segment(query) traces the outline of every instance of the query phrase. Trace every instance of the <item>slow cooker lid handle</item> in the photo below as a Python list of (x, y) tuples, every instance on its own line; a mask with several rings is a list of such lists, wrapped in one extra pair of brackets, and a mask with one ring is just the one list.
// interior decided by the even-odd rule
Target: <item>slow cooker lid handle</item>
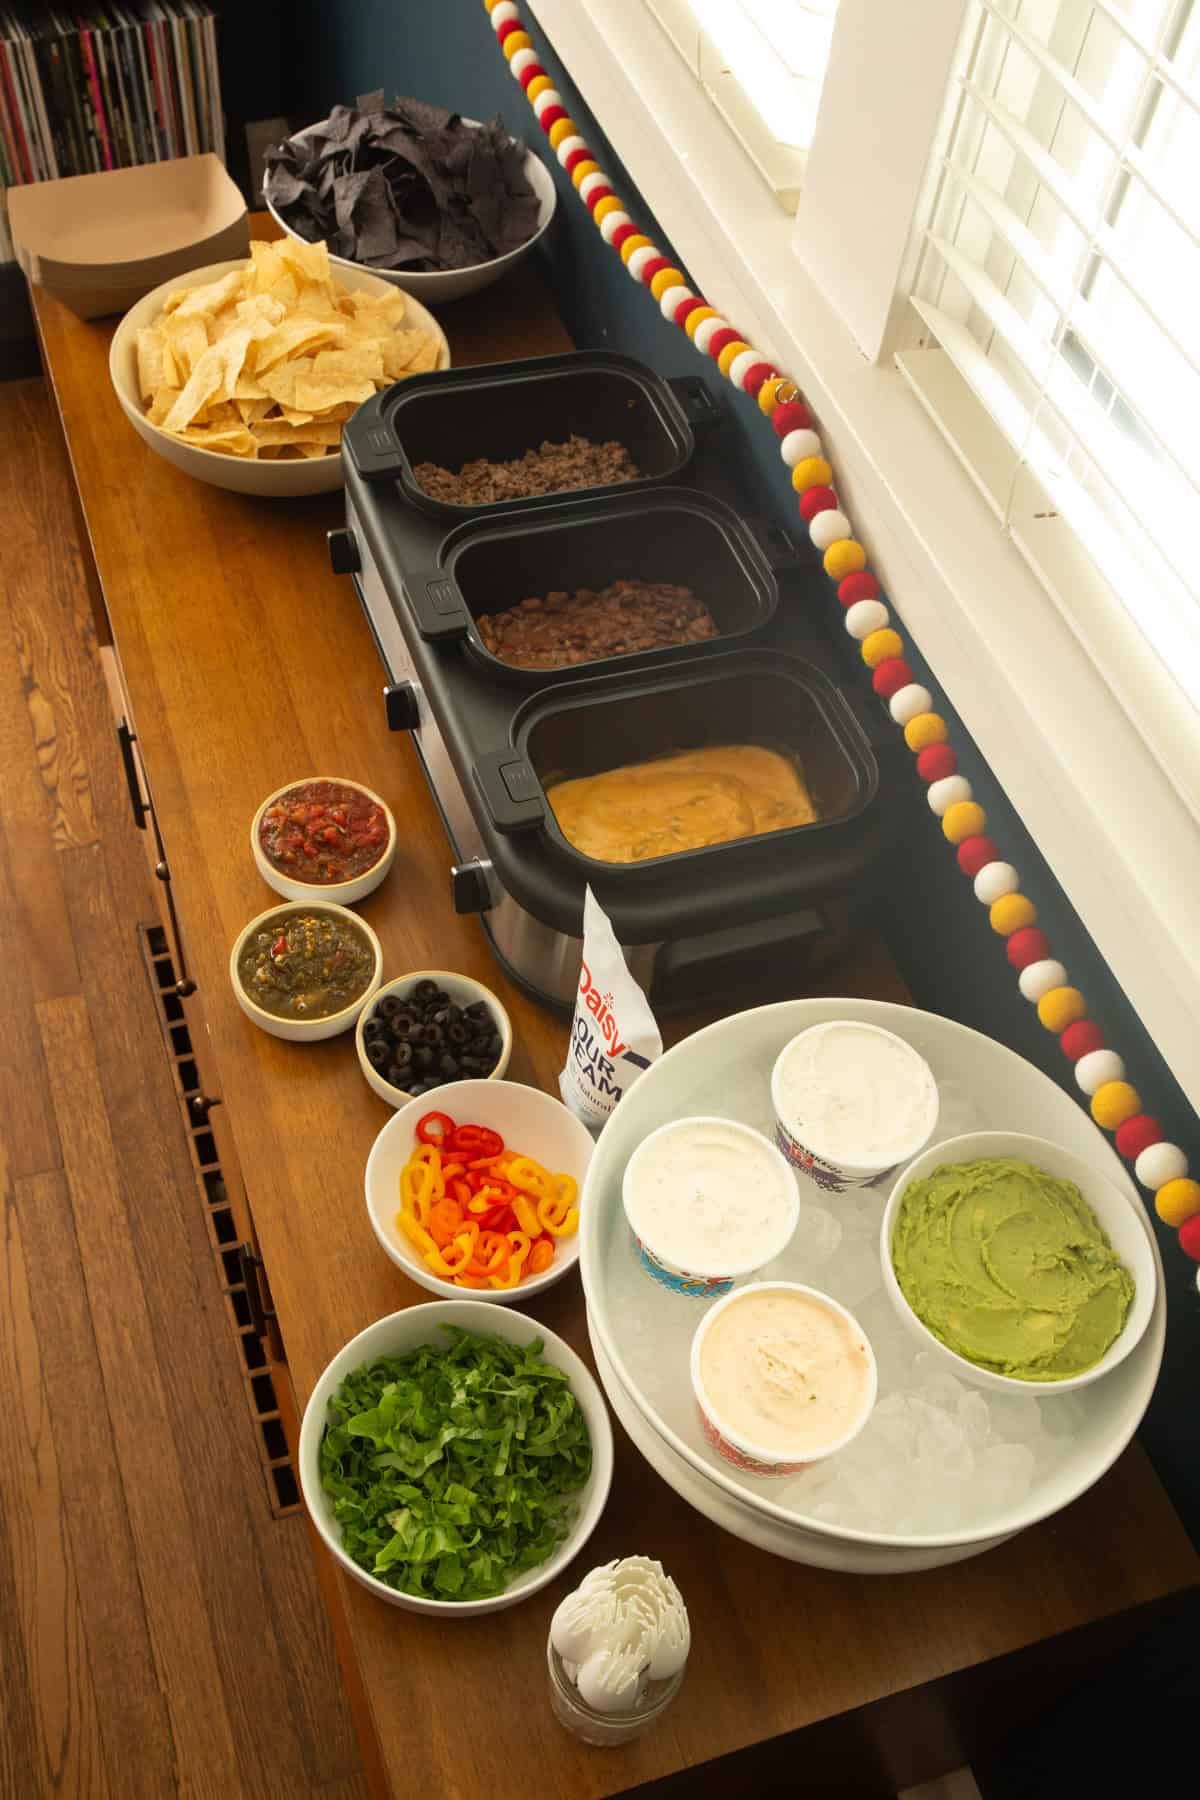
[(536, 829), (545, 823), (546, 802), (541, 785), (530, 763), (516, 751), (510, 748), (503, 751), (490, 753), (477, 760), (472, 769), (472, 779), (494, 829), (505, 834)]

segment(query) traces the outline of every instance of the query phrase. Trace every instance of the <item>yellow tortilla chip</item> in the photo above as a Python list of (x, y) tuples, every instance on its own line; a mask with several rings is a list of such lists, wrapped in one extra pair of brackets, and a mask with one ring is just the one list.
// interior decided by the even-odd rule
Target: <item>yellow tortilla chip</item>
[(175, 314), (181, 317), (194, 317), (219, 313), (242, 293), (244, 274), (238, 268), (212, 282), (190, 290), (178, 290), (168, 296), (165, 308), (168, 314)]
[(165, 363), (163, 333), (156, 327), (146, 327), (138, 330), (136, 347), (139, 390), (143, 403), (148, 402), (168, 381)]
[(196, 447), (231, 455), (253, 458), (257, 456), (257, 447), (250, 431), (241, 424), (215, 428), (185, 427), (175, 434), (183, 441)]
[(284, 320), (259, 342), (254, 365), (257, 376), (286, 358), (308, 353), (318, 347), (337, 343), (345, 334), (345, 326), (331, 318), (320, 319), (297, 314)]
[(340, 444), (341, 425), (310, 422), (295, 426), (283, 419), (257, 421), (252, 428), (252, 433), (259, 447), (272, 446), (315, 444), (319, 450)]
[(175, 402), (179, 398), (180, 388), (170, 385), (163, 385), (156, 392), (150, 402), (147, 411), (147, 417), (153, 425), (162, 425)]

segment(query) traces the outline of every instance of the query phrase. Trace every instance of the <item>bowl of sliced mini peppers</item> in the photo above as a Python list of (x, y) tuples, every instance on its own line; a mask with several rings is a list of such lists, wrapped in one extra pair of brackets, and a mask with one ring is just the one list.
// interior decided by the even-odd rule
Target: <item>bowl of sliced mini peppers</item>
[(554, 1097), (522, 1084), (488, 1079), (449, 1083), (408, 1103), (381, 1129), (368, 1160), (365, 1183), (368, 1213), (383, 1250), (415, 1281), (434, 1293), (459, 1292), (498, 1302), (523, 1300), (556, 1282), (579, 1261), (579, 1196), (594, 1144), (583, 1124)]

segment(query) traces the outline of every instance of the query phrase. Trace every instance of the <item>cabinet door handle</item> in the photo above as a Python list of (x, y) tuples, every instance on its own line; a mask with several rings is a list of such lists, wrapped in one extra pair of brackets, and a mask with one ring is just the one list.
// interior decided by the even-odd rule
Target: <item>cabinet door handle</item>
[(122, 717), (116, 728), (135, 826), (140, 830), (145, 830), (148, 807), (142, 797), (141, 787), (133, 745), (137, 740), (126, 719)]

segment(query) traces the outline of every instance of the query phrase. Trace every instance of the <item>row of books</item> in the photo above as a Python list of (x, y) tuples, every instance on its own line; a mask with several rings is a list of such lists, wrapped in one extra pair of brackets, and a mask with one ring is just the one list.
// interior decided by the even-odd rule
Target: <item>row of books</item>
[(199, 0), (138, 0), (68, 9), (28, 2), (22, 6), (0, 5), (0, 185), (7, 186), (141, 164), (207, 151), (225, 153), (214, 12)]

